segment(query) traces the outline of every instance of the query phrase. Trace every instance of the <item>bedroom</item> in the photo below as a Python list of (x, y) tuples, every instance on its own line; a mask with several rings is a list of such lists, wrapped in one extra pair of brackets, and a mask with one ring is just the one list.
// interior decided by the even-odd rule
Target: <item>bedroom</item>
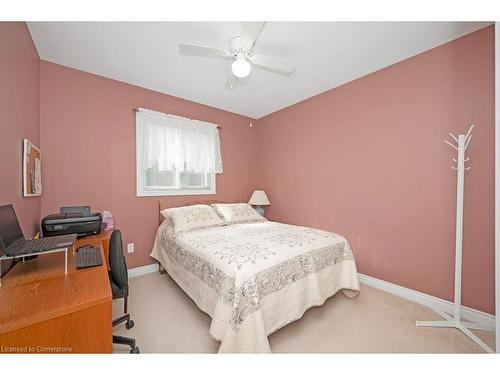
[[(0, 234), (4, 243), (0, 292), (0, 343), (3, 352), (174, 353), (480, 353), (498, 351), (495, 270), (495, 182), (495, 52), (495, 17), (478, 17), (470, 22), (443, 18), (439, 22), (275, 21), (272, 15), (235, 23), (239, 15), (229, 16), (227, 22), (194, 17), (197, 21), (119, 22), (53, 21), (24, 15), (25, 21), (0, 22), (2, 136), (1, 140)], [(23, 246), (47, 244), (61, 234), (72, 243), (26, 253)], [(100, 260), (100, 265), (79, 269), (80, 251)], [(42, 239), (19, 243), (12, 230), (28, 239), (41, 233)], [(61, 319), (82, 331), (73, 337)]]

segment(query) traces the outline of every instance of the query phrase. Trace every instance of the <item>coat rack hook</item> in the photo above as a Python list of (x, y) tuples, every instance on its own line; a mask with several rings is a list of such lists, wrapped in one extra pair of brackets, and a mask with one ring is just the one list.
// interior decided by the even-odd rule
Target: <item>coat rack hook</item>
[(472, 137), (472, 133), (467, 139), (465, 144), (465, 148), (466, 150), (468, 146)]
[(466, 138), (467, 140), (472, 131), (475, 126), (475, 124), (472, 124), (469, 129), (467, 133), (466, 134)]
[(444, 142), (448, 144), (450, 146), (457, 150), (459, 149), (454, 145), (449, 142), (450, 141), (444, 140)]

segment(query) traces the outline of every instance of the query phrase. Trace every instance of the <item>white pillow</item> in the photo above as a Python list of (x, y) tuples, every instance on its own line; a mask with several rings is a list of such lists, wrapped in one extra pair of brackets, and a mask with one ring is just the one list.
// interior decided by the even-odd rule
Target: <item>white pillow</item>
[(168, 214), (164, 212), (166, 210), (163, 210), (160, 212), (164, 218), (164, 220), (162, 224), (166, 229), (165, 229), (168, 236), (171, 237), (175, 236), (174, 225), (172, 219)]
[(268, 221), (253, 209), (250, 204), (244, 203), (239, 203), (237, 204), (214, 204), (212, 205), (220, 216), (228, 223), (247, 222), (264, 221)]
[(164, 216), (172, 221), (174, 234), (178, 235), (187, 231), (194, 229), (196, 229), (224, 225), (224, 221), (220, 218), (216, 211), (210, 205), (193, 205), (191, 206), (186, 206), (166, 209), (160, 212)]

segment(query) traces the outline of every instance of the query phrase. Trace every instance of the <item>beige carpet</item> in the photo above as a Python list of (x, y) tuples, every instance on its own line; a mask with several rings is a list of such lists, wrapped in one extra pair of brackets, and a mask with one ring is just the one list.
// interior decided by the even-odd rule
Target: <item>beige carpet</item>
[[(440, 320), (439, 316), (427, 308), (417, 304), (362, 284), (361, 294), (354, 299), (349, 299), (341, 294), (332, 297), (322, 306), (308, 310), (301, 319), (280, 329), (269, 337), (271, 348), (274, 353), (450, 353), (483, 352), (479, 347), (455, 329), (415, 328), (415, 320)], [(169, 276), (156, 273), (130, 279), (130, 288), (129, 309), (136, 326), (129, 330), (125, 329), (124, 325), (114, 328), (114, 334), (134, 337), (142, 353), (216, 353), (220, 344), (209, 336), (210, 318), (198, 309)], [(494, 345), (494, 333), (476, 331), (490, 346)], [(116, 317), (122, 313), (123, 305), (122, 299), (113, 303), (113, 313)], [(129, 352), (126, 347), (115, 345), (114, 352)]]

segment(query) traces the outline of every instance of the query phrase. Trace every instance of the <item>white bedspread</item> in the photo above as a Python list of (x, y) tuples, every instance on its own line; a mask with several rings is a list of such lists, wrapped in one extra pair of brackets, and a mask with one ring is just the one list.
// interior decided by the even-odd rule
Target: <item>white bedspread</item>
[(341, 235), (314, 229), (266, 221), (192, 230), (173, 238), (165, 222), (159, 227), (151, 256), (158, 260), (180, 287), (190, 296), (200, 309), (212, 317), (210, 333), (216, 340), (221, 341), (219, 352), (271, 352), (267, 336), (292, 321), (299, 319), (308, 308), (323, 304), (326, 299), (341, 290), (349, 297), (355, 296), (360, 291), (355, 262), (347, 241)]

